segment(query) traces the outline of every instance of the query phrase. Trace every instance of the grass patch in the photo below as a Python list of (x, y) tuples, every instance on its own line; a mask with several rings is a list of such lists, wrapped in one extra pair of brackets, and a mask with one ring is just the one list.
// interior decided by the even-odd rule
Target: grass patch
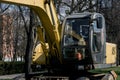
[(108, 68), (100, 69), (90, 70), (90, 72), (97, 73), (107, 73), (112, 70), (115, 71), (118, 76), (116, 80), (120, 80), (120, 67), (110, 67), (112, 68)]

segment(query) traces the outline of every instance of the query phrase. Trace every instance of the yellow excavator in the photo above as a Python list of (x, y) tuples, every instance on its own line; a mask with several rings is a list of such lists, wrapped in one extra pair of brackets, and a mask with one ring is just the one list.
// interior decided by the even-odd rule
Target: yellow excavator
[[(106, 38), (105, 21), (103, 15), (96, 13), (85, 12), (83, 13), (77, 13), (67, 16), (64, 21), (62, 26), (61, 26), (59, 21), (58, 16), (56, 13), (56, 9), (55, 9), (53, 0), (23, 0), (25, 1), (19, 0), (0, 0), (0, 2), (2, 2), (12, 4), (22, 5), (30, 7), (38, 16), (42, 24), (37, 26), (37, 38), (39, 42), (33, 51), (32, 62), (32, 64), (39, 64), (41, 69), (44, 70), (48, 70), (48, 72), (42, 73), (39, 77), (40, 80), (68, 80), (114, 80), (116, 79), (116, 75), (113, 70), (108, 74), (101, 75), (97, 74), (93, 74), (89, 72), (86, 71), (88, 70), (98, 68), (102, 68), (115, 66), (116, 62), (116, 45), (111, 43), (106, 43)], [(38, 75), (37, 78), (35, 79), (38, 79)], [(36, 74), (34, 77), (35, 78)]]

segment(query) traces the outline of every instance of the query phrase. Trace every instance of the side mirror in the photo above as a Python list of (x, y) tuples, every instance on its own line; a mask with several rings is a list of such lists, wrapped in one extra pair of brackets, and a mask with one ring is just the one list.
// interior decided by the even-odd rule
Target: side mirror
[(66, 15), (69, 15), (70, 11), (69, 10), (65, 10)]

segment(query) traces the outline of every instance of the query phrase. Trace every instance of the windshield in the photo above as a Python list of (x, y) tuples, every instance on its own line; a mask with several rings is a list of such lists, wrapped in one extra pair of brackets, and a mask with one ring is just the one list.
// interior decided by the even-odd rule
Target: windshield
[(64, 33), (63, 37), (64, 41), (63, 39), (64, 45), (64, 46), (71, 45), (85, 45), (86, 43), (86, 41), (89, 36), (88, 37), (89, 33), (89, 18), (88, 17), (86, 18), (68, 18), (66, 21), (64, 29)]

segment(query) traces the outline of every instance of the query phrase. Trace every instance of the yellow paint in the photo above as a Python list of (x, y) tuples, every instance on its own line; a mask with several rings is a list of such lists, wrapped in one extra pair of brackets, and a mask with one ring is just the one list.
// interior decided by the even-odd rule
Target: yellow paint
[(34, 54), (33, 52), (33, 56), (32, 59), (33, 57), (33, 62), (36, 63), (45, 64), (46, 61), (44, 52), (43, 51), (41, 44), (38, 44), (35, 49)]
[(116, 44), (110, 43), (106, 43), (106, 62), (107, 64), (116, 63), (117, 54), (117, 50), (116, 52), (117, 48)]

